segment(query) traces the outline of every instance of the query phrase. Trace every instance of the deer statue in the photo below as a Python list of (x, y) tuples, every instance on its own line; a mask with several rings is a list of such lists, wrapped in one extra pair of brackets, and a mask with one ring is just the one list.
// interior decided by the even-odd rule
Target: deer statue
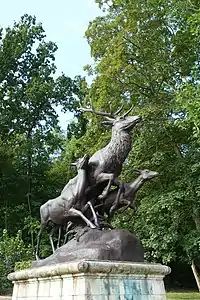
[[(131, 149), (132, 142), (131, 133), (132, 130), (141, 119), (139, 116), (128, 116), (128, 115), (132, 109), (132, 107), (125, 113), (119, 117), (119, 115), (123, 107), (122, 105), (115, 113), (111, 112), (109, 113), (100, 111), (96, 111), (91, 102), (91, 108), (80, 108), (78, 109), (84, 112), (89, 112), (105, 117), (106, 121), (102, 122), (102, 124), (112, 127), (112, 134), (111, 139), (107, 146), (99, 150), (91, 156), (88, 162), (88, 170), (87, 174), (88, 184), (88, 188), (85, 195), (90, 204), (93, 200), (95, 206), (96, 199), (98, 196), (98, 199), (105, 199), (109, 192), (112, 184), (116, 185), (120, 187), (120, 184), (117, 179), (121, 172), (123, 163), (127, 157)], [(88, 206), (87, 205), (81, 210), (84, 214), (87, 210)], [(120, 189), (119, 187), (117, 196), (119, 197), (120, 193)], [(92, 203), (90, 207), (92, 211)], [(63, 191), (66, 189), (64, 187)], [(96, 221), (95, 224), (98, 225)], [(96, 215), (95, 218), (97, 220)]]
[[(53, 223), (54, 225), (63, 226), (74, 217), (79, 217), (83, 219), (87, 225), (91, 228), (97, 228), (89, 219), (85, 217), (81, 210), (87, 202), (85, 195), (85, 190), (87, 186), (87, 176), (86, 176), (89, 158), (86, 154), (84, 157), (78, 160), (75, 164), (77, 168), (78, 172), (77, 176), (70, 180), (67, 184), (62, 191), (60, 196), (54, 199), (49, 200), (44, 204), (40, 208), (40, 213), (41, 221), (40, 230), (38, 234), (37, 240), (36, 251), (35, 255), (37, 260), (39, 259), (39, 251), (41, 238), (42, 234), (49, 222)], [(55, 250), (52, 236), (55, 231), (56, 226), (54, 226), (50, 234), (50, 240), (53, 252)]]
[(113, 204), (114, 203), (118, 193), (118, 189), (113, 190), (109, 192), (108, 196), (105, 199), (104, 204), (100, 204), (95, 206), (94, 209), (102, 215), (106, 213), (110, 221), (116, 211), (123, 207), (126, 209), (129, 207), (136, 211), (136, 207), (135, 203), (137, 191), (142, 187), (144, 183), (148, 181), (157, 176), (158, 176), (158, 172), (152, 171), (146, 169), (144, 170), (139, 170), (139, 169), (135, 171), (139, 175), (133, 182), (127, 183), (123, 183), (123, 192), (122, 190), (119, 197), (119, 201), (118, 203), (114, 210), (112, 210)]
[(119, 108), (116, 113), (111, 112), (109, 113), (100, 111), (96, 111), (91, 102), (91, 108), (80, 108), (78, 109), (84, 112), (90, 112), (95, 114), (106, 118), (106, 121), (102, 122), (102, 124), (112, 127), (112, 134), (111, 139), (107, 146), (99, 150), (90, 157), (88, 164), (88, 175), (89, 187), (93, 186), (96, 193), (91, 195), (88, 192), (88, 198), (95, 198), (97, 195), (99, 199), (105, 199), (109, 192), (112, 184), (119, 186), (117, 179), (121, 172), (123, 163), (127, 157), (131, 149), (131, 131), (141, 119), (139, 116), (128, 116), (128, 115), (132, 109), (132, 107), (125, 113), (119, 117), (119, 114), (123, 107)]
[[(116, 199), (118, 192), (118, 188), (109, 192), (107, 196), (104, 200), (104, 203), (97, 204), (93, 207), (95, 212), (91, 213), (93, 218), (97, 216), (97, 214), (103, 218), (105, 212), (108, 217), (108, 223), (103, 222), (99, 226), (104, 228), (104, 225), (109, 228), (114, 228), (110, 224), (111, 219), (118, 210), (125, 207), (124, 211), (129, 207), (136, 213), (136, 204), (135, 206), (136, 195), (138, 191), (143, 185), (146, 182), (158, 176), (160, 174), (157, 172), (146, 169), (142, 170), (137, 169), (135, 173), (139, 175), (133, 182), (127, 183), (123, 183), (123, 191), (120, 192), (119, 199), (118, 203), (114, 210), (110, 211)], [(82, 233), (81, 230), (84, 226), (80, 226), (75, 226), (75, 229), (69, 230), (66, 231), (64, 244), (66, 243), (67, 237), (71, 234), (77, 234), (77, 231), (80, 231), (76, 238), (78, 240), (81, 235), (89, 230), (85, 227)], [(69, 227), (73, 225), (72, 222)], [(91, 206), (91, 210), (93, 209)]]
[[(47, 201), (40, 209), (41, 221), (40, 230), (37, 238), (36, 255), (36, 259), (39, 259), (39, 251), (41, 236), (48, 223), (50, 222), (59, 226), (64, 226), (72, 219), (77, 216), (81, 217), (90, 228), (97, 228), (84, 214), (88, 208), (88, 202), (98, 199), (105, 199), (109, 192), (112, 184), (120, 187), (120, 184), (117, 179), (121, 172), (123, 163), (127, 157), (131, 149), (131, 131), (141, 119), (139, 116), (128, 116), (128, 115), (132, 109), (132, 107), (125, 113), (123, 115), (119, 116), (123, 106), (114, 113), (112, 112), (108, 113), (106, 112), (96, 111), (92, 104), (90, 108), (81, 108), (79, 109), (85, 112), (90, 112), (105, 117), (107, 121), (101, 122), (105, 125), (112, 127), (112, 134), (111, 139), (107, 146), (96, 152), (90, 159), (86, 155), (77, 166), (78, 174), (74, 178), (69, 181), (62, 191), (60, 196), (54, 199)], [(54, 252), (54, 246), (52, 236), (55, 230), (54, 226), (49, 238)], [(120, 189), (119, 187), (118, 195), (120, 195)], [(90, 207), (92, 211), (92, 203)]]

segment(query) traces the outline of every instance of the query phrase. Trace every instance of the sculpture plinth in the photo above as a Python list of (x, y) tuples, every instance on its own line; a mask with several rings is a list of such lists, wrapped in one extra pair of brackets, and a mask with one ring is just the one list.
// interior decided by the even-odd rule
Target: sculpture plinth
[(138, 263), (126, 262), (102, 261), (95, 261), (83, 260), (41, 267), (33, 269), (29, 269), (9, 274), (9, 279), (13, 281), (14, 287), (12, 300), (31, 300), (29, 299), (40, 300), (49, 299), (56, 300), (72, 300), (97, 299), (101, 300), (108, 299), (113, 300), (117, 299), (152, 300), (165, 300), (166, 298), (163, 277), (170, 272), (170, 268), (159, 264)]

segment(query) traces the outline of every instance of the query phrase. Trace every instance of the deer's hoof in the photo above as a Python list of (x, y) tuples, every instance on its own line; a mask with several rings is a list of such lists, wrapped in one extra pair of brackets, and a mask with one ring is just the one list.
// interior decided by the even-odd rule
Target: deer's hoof
[(106, 199), (104, 198), (108, 195), (106, 194), (102, 194), (98, 196), (98, 199), (101, 200)]
[(114, 216), (116, 208), (116, 206), (112, 206), (109, 212), (109, 216), (112, 220), (113, 215)]

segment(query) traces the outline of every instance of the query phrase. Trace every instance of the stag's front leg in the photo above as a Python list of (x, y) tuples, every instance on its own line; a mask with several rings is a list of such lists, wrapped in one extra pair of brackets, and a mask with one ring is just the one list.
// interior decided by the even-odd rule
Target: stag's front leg
[(89, 206), (93, 216), (94, 222), (94, 223), (98, 228), (99, 226), (99, 224), (96, 212), (95, 211), (91, 202), (89, 201), (87, 202)]
[(98, 199), (105, 199), (107, 196), (111, 188), (112, 183), (113, 184), (115, 176), (113, 173), (100, 173), (97, 177), (97, 182), (99, 183), (103, 182), (108, 181), (108, 184), (104, 190), (101, 195), (98, 196)]
[(91, 221), (84, 216), (82, 212), (74, 208), (70, 208), (68, 212), (68, 216), (77, 216), (81, 217), (90, 228), (95, 229), (96, 227)]
[(65, 229), (64, 240), (62, 245), (65, 245), (69, 238), (69, 236), (73, 230), (73, 229), (70, 230), (71, 227), (73, 227), (73, 223), (70, 221), (71, 222), (67, 222), (69, 223), (67, 224)]

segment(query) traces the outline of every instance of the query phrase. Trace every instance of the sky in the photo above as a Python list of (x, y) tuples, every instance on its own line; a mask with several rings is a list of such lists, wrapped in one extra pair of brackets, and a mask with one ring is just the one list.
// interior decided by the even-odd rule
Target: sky
[[(83, 70), (84, 65), (92, 63), (92, 60), (90, 54), (90, 49), (84, 36), (85, 31), (90, 21), (91, 21), (96, 17), (103, 14), (93, 0), (42, 0), (5, 0), (0, 9), (0, 26), (4, 28), (13, 25), (14, 21), (19, 21), (21, 16), (25, 14), (36, 15), (37, 21), (42, 23), (47, 36), (47, 39), (56, 43), (58, 47), (56, 54), (56, 59), (55, 63), (57, 67), (57, 75), (59, 75), (63, 72), (72, 78), (76, 75), (86, 75)], [(71, 116), (70, 114), (65, 115), (57, 108), (60, 118), (61, 125), (65, 130)]]

